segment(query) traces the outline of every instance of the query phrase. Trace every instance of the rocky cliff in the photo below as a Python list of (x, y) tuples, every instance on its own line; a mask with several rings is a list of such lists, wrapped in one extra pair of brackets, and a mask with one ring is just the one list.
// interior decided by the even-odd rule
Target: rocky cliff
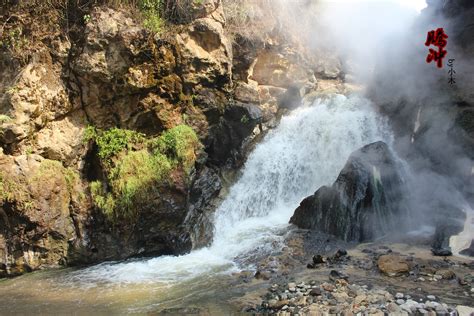
[(305, 95), (317, 89), (317, 77), (330, 72), (332, 81), (337, 82), (341, 72), (333, 67), (327, 71), (304, 54), (291, 48), (294, 43), (272, 25), (263, 36), (250, 36), (235, 31), (231, 34), (226, 20), (225, 5), (219, 0), (189, 2), (188, 13), (183, 16), (177, 7), (167, 6), (162, 14), (163, 25), (159, 31), (150, 29), (150, 8), (144, 13), (133, 7), (113, 4), (109, 1), (78, 1), (74, 4), (59, 1), (48, 3), (32, 1), (4, 1), (1, 7), (0, 78), (0, 276), (13, 275), (50, 266), (84, 263), (146, 255), (179, 254), (207, 244), (212, 237), (211, 220), (217, 198), (223, 185), (222, 171), (240, 166), (245, 158), (246, 149), (257, 136), (273, 126), (282, 111), (292, 107)]

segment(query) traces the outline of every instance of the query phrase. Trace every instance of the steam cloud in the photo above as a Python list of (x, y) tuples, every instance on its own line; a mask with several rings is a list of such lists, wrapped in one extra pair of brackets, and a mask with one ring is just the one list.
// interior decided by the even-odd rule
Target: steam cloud
[[(299, 23), (285, 23), (288, 30), (299, 37), (310, 49), (335, 52), (342, 61), (346, 80), (364, 84), (367, 96), (375, 102), (381, 111), (389, 117), (397, 137), (396, 150), (410, 165), (412, 196), (408, 199), (413, 220), (423, 223), (434, 224), (451, 215), (458, 214), (460, 209), (471, 213), (474, 199), (474, 143), (455, 122), (461, 120), (464, 107), (474, 104), (474, 76), (473, 31), (467, 28), (474, 15), (474, 6), (467, 10), (460, 6), (463, 1), (443, 0), (428, 0), (428, 7), (420, 12), (414, 7), (406, 6), (407, 1), (287, 1), (279, 0), (278, 5), (284, 8), (278, 12), (282, 21), (292, 20), (297, 10)], [(447, 55), (441, 70), (433, 63), (429, 64), (425, 61), (429, 49), (425, 45), (427, 31), (443, 27), (448, 36)], [(454, 59), (456, 85), (449, 85), (447, 59)], [(416, 2), (417, 8), (423, 7), (423, 3)]]

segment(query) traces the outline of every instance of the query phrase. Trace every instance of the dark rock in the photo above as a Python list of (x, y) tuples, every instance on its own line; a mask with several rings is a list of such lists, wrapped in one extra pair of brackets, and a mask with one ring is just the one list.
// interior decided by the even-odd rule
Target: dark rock
[(321, 289), (317, 288), (313, 288), (310, 292), (309, 295), (312, 296), (321, 296), (322, 294)]
[(211, 241), (213, 228), (212, 224), (213, 218), (212, 214), (215, 207), (214, 202), (222, 187), (221, 180), (216, 170), (206, 167), (204, 167), (197, 172), (196, 178), (191, 187), (189, 195), (189, 212), (184, 224), (184, 226), (190, 233), (194, 244), (193, 247), (198, 248), (206, 245)]
[(339, 249), (334, 256), (334, 258), (341, 258), (345, 256), (347, 256), (347, 251), (344, 249)]
[(269, 280), (271, 277), (271, 273), (268, 271), (263, 271), (257, 270), (254, 276), (256, 279)]
[(242, 147), (245, 141), (252, 133), (254, 129), (261, 120), (262, 113), (259, 107), (253, 104), (247, 104), (237, 102), (227, 108), (222, 118), (221, 116), (219, 123), (210, 128), (209, 138), (206, 142), (207, 151), (209, 155), (209, 160), (217, 165), (225, 165), (230, 159), (236, 161), (241, 160), (242, 152)]
[(469, 248), (463, 250), (459, 252), (461, 255), (472, 256), (470, 257), (474, 256), (474, 240), (472, 240), (470, 245)]
[(332, 187), (324, 186), (317, 190), (315, 194), (303, 200), (289, 221), (300, 228), (317, 230), (335, 235), (347, 241), (365, 241), (373, 239), (395, 229), (400, 230), (402, 218), (406, 211), (400, 202), (403, 198), (405, 189), (394, 157), (386, 144), (382, 142), (376, 142), (365, 146), (351, 154), (348, 161)]
[(335, 281), (341, 279), (348, 280), (349, 277), (345, 274), (339, 271), (333, 270), (331, 270), (329, 276), (330, 280)]
[(314, 264), (321, 264), (325, 263), (324, 258), (320, 255), (316, 255), (312, 257), (314, 258), (312, 259)]
[(449, 247), (447, 248), (432, 248), (431, 250), (433, 254), (433, 255), (438, 256), (452, 256), (452, 252)]
[(436, 256), (451, 256), (452, 252), (449, 245), (449, 241), (451, 236), (456, 235), (462, 231), (464, 226), (464, 222), (466, 219), (466, 214), (462, 210), (455, 208), (445, 206), (441, 205), (439, 208), (439, 213), (436, 217), (436, 226), (435, 233), (433, 238), (432, 247), (432, 253)]

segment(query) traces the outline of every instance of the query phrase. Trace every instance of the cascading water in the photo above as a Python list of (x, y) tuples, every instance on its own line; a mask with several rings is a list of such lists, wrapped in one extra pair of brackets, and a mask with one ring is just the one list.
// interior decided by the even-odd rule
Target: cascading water
[(215, 223), (214, 239), (210, 246), (179, 257), (165, 256), (151, 259), (106, 263), (75, 271), (53, 271), (25, 276), (0, 284), (0, 311), (7, 313), (22, 313), (67, 314), (71, 313), (98, 314), (146, 313), (177, 306), (204, 306), (218, 315), (231, 313), (225, 303), (232, 295), (232, 291), (240, 291), (229, 286), (228, 273), (241, 269), (250, 269), (257, 259), (279, 249), (286, 234), (291, 228), (287, 222), (302, 199), (313, 193), (322, 185), (331, 184), (336, 178), (351, 152), (371, 142), (382, 140), (391, 144), (391, 135), (387, 123), (377, 115), (369, 101), (363, 98), (336, 95), (316, 102), (311, 106), (303, 106), (282, 118), (280, 125), (269, 133), (250, 155), (237, 182), (231, 187), (227, 196), (215, 213)]
[(269, 133), (250, 155), (242, 171), (242, 176), (231, 188), (227, 197), (216, 211), (214, 240), (210, 246), (179, 257), (166, 256), (147, 260), (111, 264), (107, 263), (72, 273), (67, 277), (69, 281), (93, 284), (98, 282), (127, 283), (156, 282), (175, 282), (195, 277), (203, 273), (231, 271), (239, 269), (239, 262), (249, 254), (268, 251), (281, 241), (290, 217), (303, 198), (313, 193), (319, 187), (333, 182), (349, 156), (351, 152), (366, 144), (379, 140), (391, 143), (391, 138), (387, 124), (376, 113), (368, 100), (360, 97), (346, 97), (339, 94), (325, 100), (318, 99), (312, 106), (299, 108), (287, 116), (282, 118), (280, 125)]

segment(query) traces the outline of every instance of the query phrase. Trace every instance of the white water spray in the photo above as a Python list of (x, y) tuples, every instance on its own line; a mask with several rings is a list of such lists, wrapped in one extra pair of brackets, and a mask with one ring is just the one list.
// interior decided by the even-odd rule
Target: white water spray
[(242, 176), (231, 188), (229, 194), (216, 212), (215, 221), (215, 233), (212, 245), (179, 257), (166, 256), (153, 259), (118, 263), (106, 263), (72, 273), (68, 277), (68, 281), (77, 282), (91, 286), (101, 283), (131, 283), (158, 282), (173, 283), (196, 277), (205, 273), (214, 273), (234, 271), (244, 267), (239, 266), (246, 256), (273, 249), (283, 238), (285, 232), (289, 226), (288, 221), (295, 209), (304, 198), (314, 193), (320, 186), (332, 184), (351, 153), (362, 146), (375, 141), (382, 140), (388, 143), (392, 142), (388, 124), (377, 115), (368, 100), (360, 97), (348, 97), (336, 95), (324, 101), (318, 99), (311, 107), (301, 107), (282, 119), (280, 125), (269, 133), (250, 155), (242, 171)]

